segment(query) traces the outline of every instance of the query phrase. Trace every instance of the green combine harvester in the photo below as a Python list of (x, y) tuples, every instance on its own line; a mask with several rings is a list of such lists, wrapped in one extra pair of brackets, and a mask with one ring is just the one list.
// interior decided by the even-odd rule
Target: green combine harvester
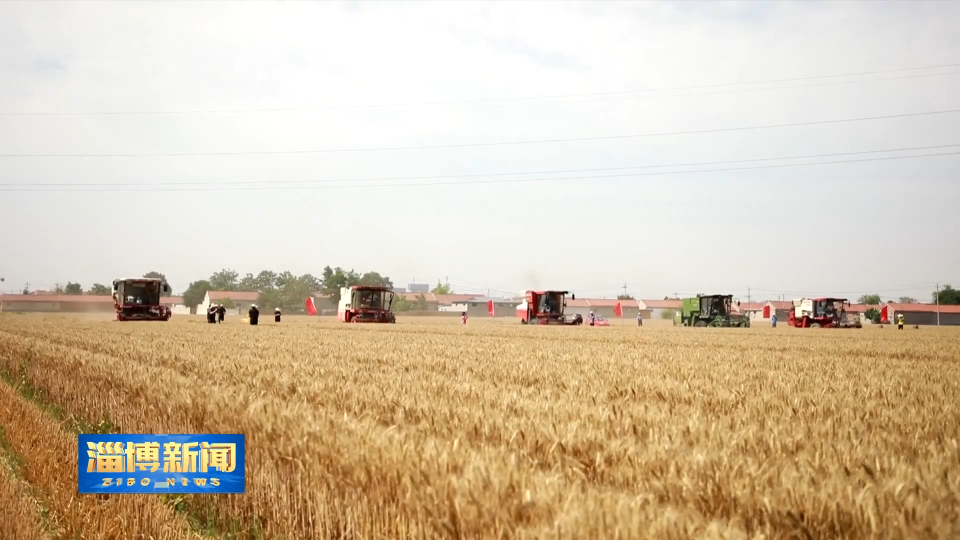
[(680, 326), (708, 327), (750, 327), (750, 321), (748, 316), (733, 313), (733, 295), (697, 295), (697, 297), (682, 299), (682, 309), (677, 313), (674, 323)]

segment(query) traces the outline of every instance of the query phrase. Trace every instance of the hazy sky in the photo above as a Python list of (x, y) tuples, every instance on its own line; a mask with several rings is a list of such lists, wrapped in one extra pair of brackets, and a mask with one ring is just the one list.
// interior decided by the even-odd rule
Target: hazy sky
[[(776, 165), (960, 152), (960, 113), (737, 131), (701, 131), (960, 109), (960, 67), (890, 72), (898, 69), (960, 64), (960, 4), (944, 2), (789, 3), (467, 2), (43, 2), (0, 2), (0, 273), (5, 291), (77, 281), (85, 286), (155, 269), (166, 273), (176, 291), (224, 266), (245, 273), (267, 269), (319, 274), (325, 265), (381, 271), (401, 285), (445, 278), (467, 292), (553, 286), (592, 296), (615, 295), (624, 282), (635, 296), (724, 292), (756, 298), (879, 291), (886, 297), (911, 295), (927, 301), (934, 282), (959, 284), (960, 155), (787, 167)], [(949, 148), (670, 168), (649, 167), (941, 146)], [(482, 143), (584, 138), (594, 140), (478, 146)], [(739, 167), (764, 168), (677, 174), (656, 173)], [(76, 112), (149, 114), (23, 115)], [(99, 154), (93, 157), (48, 157), (44, 154)], [(760, 85), (732, 83), (808, 78)], [(879, 74), (812, 78), (875, 71)]]

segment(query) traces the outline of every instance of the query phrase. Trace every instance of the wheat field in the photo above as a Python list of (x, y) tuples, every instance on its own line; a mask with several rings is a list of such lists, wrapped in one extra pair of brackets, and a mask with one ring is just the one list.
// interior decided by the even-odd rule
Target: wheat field
[[(0, 314), (0, 506), (0, 538), (623, 538), (951, 538), (960, 534), (960, 328), (828, 330), (777, 328), (727, 329), (618, 325), (609, 328), (520, 326), (515, 320), (473, 320), (464, 328), (457, 320), (401, 318), (397, 325), (349, 325), (322, 318), (288, 317), (278, 326), (269, 317), (256, 328), (229, 317), (225, 325), (208, 325), (199, 317), (176, 317), (168, 323), (118, 323), (100, 317)], [(158, 433), (244, 433), (247, 447), (247, 492), (242, 495), (77, 495), (77, 436), (79, 432)]]

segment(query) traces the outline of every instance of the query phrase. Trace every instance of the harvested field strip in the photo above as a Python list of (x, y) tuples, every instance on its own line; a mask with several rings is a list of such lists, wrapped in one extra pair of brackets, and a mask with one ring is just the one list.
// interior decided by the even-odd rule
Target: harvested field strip
[(67, 536), (94, 534), (101, 538), (124, 538), (142, 534), (158, 539), (181, 539), (192, 538), (187, 523), (174, 515), (174, 510), (163, 504), (158, 497), (135, 495), (77, 498), (76, 435), (62, 431), (60, 424), (33, 403), (26, 400), (7, 384), (0, 384), (0, 423), (4, 428), (7, 442), (13, 450), (23, 457), (23, 479), (43, 494), (48, 507), (57, 515), (56, 524)]
[(621, 328), (585, 343), (557, 334), (531, 341), (527, 328), (476, 327), (476, 337), (442, 325), (406, 328), (403, 337), (389, 328), (348, 331), (306, 325), (252, 334), (242, 325), (212, 329), (199, 325), (111, 325), (98, 335), (96, 323), (59, 323), (56, 338), (43, 338), (15, 320), (0, 330), (0, 363), (20, 371), (63, 410), (90, 418), (108, 418), (122, 432), (242, 432), (248, 436), (248, 495), (213, 498), (223, 519), (262, 520), (264, 538), (349, 536), (574, 537), (805, 536), (809, 537), (956, 536), (960, 501), (960, 413), (950, 405), (960, 398), (959, 334), (930, 332), (933, 342), (912, 341), (904, 334), (789, 333), (791, 342), (776, 351), (765, 330), (718, 330), (702, 335), (665, 328), (640, 341)]

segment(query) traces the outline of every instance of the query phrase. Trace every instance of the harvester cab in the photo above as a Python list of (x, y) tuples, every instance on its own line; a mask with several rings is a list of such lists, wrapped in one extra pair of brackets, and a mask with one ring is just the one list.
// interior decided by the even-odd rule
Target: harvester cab
[(788, 320), (790, 326), (802, 328), (858, 328), (863, 327), (858, 318), (848, 317), (847, 308), (851, 305), (847, 298), (819, 298), (811, 299), (803, 298), (793, 301), (794, 307)]
[[(695, 297), (683, 299), (681, 310), (679, 314), (679, 323), (684, 326), (704, 327), (708, 326), (727, 327), (750, 327), (749, 318), (735, 313), (733, 309), (733, 295), (701, 295)], [(740, 303), (735, 303), (739, 307)]]
[[(567, 305), (566, 298), (568, 291), (538, 291), (526, 290), (524, 294), (524, 301), (517, 308), (517, 314), (523, 324), (558, 325), (577, 325), (582, 324), (582, 316), (576, 315), (569, 317), (565, 316), (565, 309)], [(575, 294), (571, 294), (571, 300), (575, 300)]]
[(343, 322), (364, 323), (396, 323), (395, 315), (392, 311), (392, 304), (395, 294), (390, 288), (382, 286), (354, 286), (341, 289), (341, 297), (338, 309), (338, 319)]
[(169, 307), (161, 303), (162, 296), (170, 291), (169, 284), (157, 278), (128, 278), (113, 280), (113, 297), (115, 305), (116, 316), (118, 321), (167, 321), (171, 316), (171, 311)]

